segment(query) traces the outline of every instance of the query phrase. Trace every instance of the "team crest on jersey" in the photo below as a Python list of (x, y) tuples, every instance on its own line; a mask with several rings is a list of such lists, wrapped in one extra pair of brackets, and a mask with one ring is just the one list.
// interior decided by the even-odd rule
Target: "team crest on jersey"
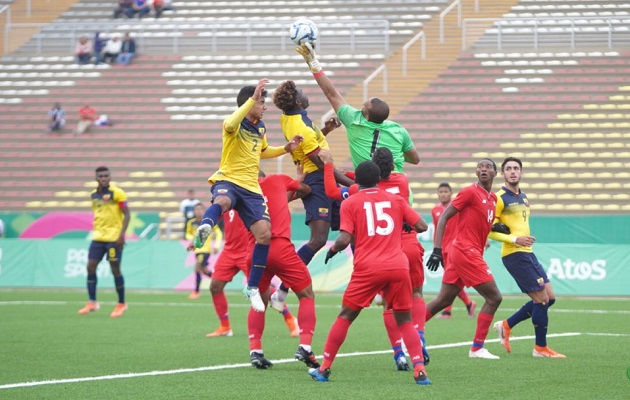
[(111, 197), (111, 195), (109, 194), (104, 194), (102, 198), (103, 201), (109, 201)]
[(329, 211), (329, 209), (327, 208), (319, 208), (318, 210), (320, 218), (321, 217), (328, 217)]

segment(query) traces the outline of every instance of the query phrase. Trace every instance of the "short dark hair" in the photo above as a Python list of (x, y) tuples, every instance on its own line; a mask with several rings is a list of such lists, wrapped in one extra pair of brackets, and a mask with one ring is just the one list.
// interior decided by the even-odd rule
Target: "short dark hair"
[[(251, 86), (244, 86), (239, 92), (237, 96), (237, 106), (240, 107), (251, 97), (252, 97), (255, 92), (257, 86), (253, 86), (249, 85)], [(267, 90), (263, 90), (262, 93), (262, 97), (266, 97), (267, 95)]]
[(380, 179), (380, 169), (374, 162), (370, 161), (365, 161), (360, 163), (357, 167), (355, 171), (355, 181), (362, 187), (372, 187), (376, 186)]
[(106, 171), (109, 172), (109, 168), (105, 166), (100, 166), (95, 169), (95, 173), (104, 172)]
[(486, 160), (491, 162), (494, 170), (495, 172), (497, 171), (497, 167), (495, 162), (492, 159), (488, 158), (483, 158), (480, 160)]
[(375, 151), (372, 157), (372, 161), (379, 167), (380, 171), (380, 179), (387, 179), (390, 177), (392, 169), (394, 162), (392, 152), (388, 148), (382, 147), (378, 147)]
[(505, 166), (508, 162), (514, 162), (518, 163), (521, 170), (522, 170), (522, 161), (518, 158), (510, 156), (504, 159), (501, 165), (501, 169), (503, 173)]
[(379, 98), (371, 98), (370, 103), (371, 107), (369, 113), (369, 121), (376, 123), (381, 123), (387, 119), (389, 115), (390, 111), (388, 104), (384, 101)]
[(452, 189), (449, 183), (447, 182), (441, 182), (438, 187), (438, 191), (441, 188), (446, 188), (450, 190), (452, 193)]

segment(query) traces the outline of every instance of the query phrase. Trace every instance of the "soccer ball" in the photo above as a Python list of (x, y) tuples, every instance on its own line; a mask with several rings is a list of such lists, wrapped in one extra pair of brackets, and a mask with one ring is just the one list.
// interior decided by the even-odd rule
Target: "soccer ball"
[(319, 32), (317, 27), (313, 21), (306, 19), (301, 19), (294, 22), (291, 26), (289, 30), (289, 36), (292, 41), (298, 46), (305, 42), (314, 43), (318, 38)]

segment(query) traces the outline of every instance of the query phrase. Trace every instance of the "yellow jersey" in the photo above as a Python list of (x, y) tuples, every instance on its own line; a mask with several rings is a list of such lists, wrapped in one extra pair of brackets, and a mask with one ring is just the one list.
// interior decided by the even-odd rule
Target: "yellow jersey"
[(530, 236), (530, 230), (529, 222), (530, 214), (530, 205), (526, 195), (521, 191), (517, 194), (503, 186), (496, 194), (497, 198), (494, 223), (500, 222), (506, 225), (510, 228), (510, 234), (507, 235), (495, 232), (491, 232), (489, 236), (491, 239), (503, 242), (501, 254), (501, 258), (516, 252), (532, 252), (532, 248), (520, 246), (514, 243), (515, 238), (521, 236)]
[(302, 135), (303, 141), (296, 150), (291, 152), (293, 162), (297, 165), (303, 165), (303, 169), (304, 173), (310, 173), (318, 170), (318, 168), (308, 157), (319, 149), (330, 149), (325, 136), (317, 126), (308, 118), (306, 110), (301, 110), (296, 112), (283, 113), (281, 117), (281, 126), (284, 136), (287, 141), (291, 140), (296, 135)]
[(93, 240), (103, 242), (114, 242), (119, 238), (122, 228), (124, 215), (122, 209), (127, 206), (127, 196), (123, 190), (117, 187), (111, 185), (103, 190), (96, 189), (91, 192), (92, 209), (94, 213), (94, 231)]
[(262, 120), (255, 124), (244, 118), (256, 103), (251, 97), (231, 115), (223, 121), (222, 145), (223, 145), (219, 170), (207, 179), (210, 184), (223, 180), (231, 182), (254, 193), (262, 194), (258, 181), (259, 165), (262, 153), (268, 146), (266, 138), (266, 128)]
[[(206, 253), (211, 253), (213, 248), (218, 251), (221, 243), (223, 239), (223, 234), (221, 230), (218, 225), (215, 225), (212, 230), (211, 235), (207, 239), (201, 248), (195, 248), (195, 254)], [(200, 220), (192, 219), (186, 222), (186, 227), (185, 236), (186, 240), (193, 241), (196, 231), (200, 224)], [(214, 240), (214, 246), (212, 245)]]

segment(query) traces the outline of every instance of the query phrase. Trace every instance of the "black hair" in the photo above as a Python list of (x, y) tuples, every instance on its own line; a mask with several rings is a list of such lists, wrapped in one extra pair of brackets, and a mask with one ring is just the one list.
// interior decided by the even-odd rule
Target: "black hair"
[(374, 162), (370, 161), (364, 161), (359, 164), (355, 170), (355, 180), (361, 187), (366, 188), (372, 187), (376, 186), (380, 179), (380, 169)]
[(513, 157), (512, 158), (511, 156), (504, 159), (501, 165), (501, 169), (503, 173), (503, 170), (504, 172), (505, 166), (508, 162), (514, 162), (518, 163), (521, 170), (522, 170), (522, 162), (519, 158)]
[[(239, 92), (237, 96), (237, 106), (240, 107), (251, 97), (255, 94), (256, 86), (244, 86)], [(262, 93), (262, 97), (266, 97), (267, 95), (267, 90), (263, 90)]]
[(104, 172), (106, 171), (109, 172), (109, 168), (105, 166), (100, 166), (95, 169), (95, 173)]
[(382, 147), (378, 147), (375, 151), (372, 157), (372, 161), (379, 167), (380, 171), (380, 179), (387, 179), (391, 176), (392, 167), (394, 166), (394, 162), (392, 152), (388, 148)]
[(274, 91), (273, 96), (273, 101), (275, 106), (284, 112), (289, 112), (296, 108), (296, 102), (298, 93), (298, 89), (294, 81), (289, 80), (280, 84), (280, 86)]
[(488, 158), (482, 158), (482, 160), (486, 160), (491, 162), (494, 170), (495, 172), (497, 171), (497, 167), (495, 162), (492, 159)]
[(369, 111), (369, 121), (380, 124), (388, 118), (390, 111), (388, 104), (384, 101), (378, 98), (371, 98), (370, 103), (371, 107)]
[(441, 188), (448, 188), (452, 193), (452, 189), (449, 183), (447, 182), (441, 182), (438, 187), (438, 191)]

